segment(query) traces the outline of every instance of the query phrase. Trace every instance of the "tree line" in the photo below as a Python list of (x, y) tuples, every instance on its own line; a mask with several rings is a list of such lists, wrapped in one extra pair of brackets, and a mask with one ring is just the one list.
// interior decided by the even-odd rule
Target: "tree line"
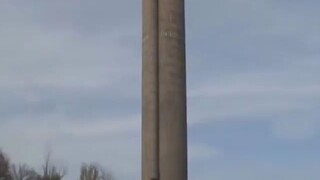
[[(0, 180), (63, 180), (68, 171), (64, 168), (60, 168), (51, 161), (51, 155), (52, 154), (48, 153), (43, 164), (40, 172), (38, 172), (33, 168), (25, 164), (21, 164), (17, 165), (11, 163), (9, 157), (0, 149)], [(113, 175), (109, 172), (105, 171), (100, 165), (93, 163), (87, 164), (85, 163), (81, 165), (80, 171), (79, 180), (114, 180)]]

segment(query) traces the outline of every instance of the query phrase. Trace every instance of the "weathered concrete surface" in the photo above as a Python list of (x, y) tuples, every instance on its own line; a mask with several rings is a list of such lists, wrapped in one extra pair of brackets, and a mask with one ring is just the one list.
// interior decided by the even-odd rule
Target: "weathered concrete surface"
[(158, 179), (159, 173), (159, 105), (159, 79), (158, 65), (159, 59), (158, 23), (158, 0), (143, 0), (143, 62), (142, 81), (143, 85), (142, 92), (142, 157), (142, 179), (145, 180)]
[(159, 31), (160, 35), (159, 40), (159, 90), (159, 111), (160, 117), (159, 121), (160, 127), (160, 180), (187, 180), (187, 136), (186, 113), (186, 76), (185, 53), (185, 32), (184, 9), (184, 0), (159, 0)]
[(187, 138), (186, 103), (186, 76), (185, 53), (185, 30), (184, 7), (184, 0), (143, 0), (143, 104), (142, 125), (143, 131), (142, 136), (142, 170), (142, 179), (145, 180), (157, 179), (162, 180), (187, 180)]

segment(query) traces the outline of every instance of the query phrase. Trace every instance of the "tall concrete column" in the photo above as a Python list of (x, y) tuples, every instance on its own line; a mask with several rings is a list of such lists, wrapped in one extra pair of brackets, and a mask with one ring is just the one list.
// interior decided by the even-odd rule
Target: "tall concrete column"
[(158, 36), (159, 32), (158, 23), (158, 0), (143, 0), (143, 39), (142, 80), (142, 148), (142, 180), (159, 180), (159, 71), (158, 73), (159, 65), (159, 43)]
[(159, 104), (160, 144), (160, 180), (187, 180), (187, 134), (186, 111), (186, 76), (185, 53), (185, 29), (184, 0), (159, 0), (159, 85)]
[(142, 180), (187, 180), (187, 135), (186, 100), (186, 76), (185, 53), (185, 25), (184, 0), (143, 0), (143, 62), (142, 119)]

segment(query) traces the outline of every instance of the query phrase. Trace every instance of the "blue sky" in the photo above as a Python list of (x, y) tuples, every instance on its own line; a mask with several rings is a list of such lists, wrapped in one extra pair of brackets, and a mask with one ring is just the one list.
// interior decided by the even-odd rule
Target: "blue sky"
[[(209, 180), (213, 179), (226, 180), (283, 180), (320, 179), (320, 123), (319, 119), (320, 95), (320, 61), (320, 44), (319, 1), (273, 0), (208, 0), (196, 1), (186, 0), (187, 28), (188, 105), (189, 139), (189, 180)], [(76, 179), (81, 162), (99, 162), (104, 166), (111, 169), (119, 179), (140, 179), (140, 133), (141, 39), (141, 0), (101, 0), (89, 1), (85, 0), (71, 1), (1, 0), (0, 8), (0, 146), (16, 163), (26, 163), (39, 168), (48, 149), (52, 149), (55, 163), (68, 167), (69, 174), (66, 179)]]

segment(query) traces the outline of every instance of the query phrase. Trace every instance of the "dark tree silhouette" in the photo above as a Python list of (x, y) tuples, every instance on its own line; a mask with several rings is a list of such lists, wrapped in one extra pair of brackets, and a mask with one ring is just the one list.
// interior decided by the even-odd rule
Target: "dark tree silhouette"
[(33, 169), (24, 164), (19, 166), (13, 165), (11, 167), (11, 172), (12, 180), (40, 180), (40, 175)]
[(10, 172), (10, 162), (8, 157), (0, 150), (0, 180), (12, 180)]
[[(9, 158), (0, 150), (0, 180), (62, 180), (66, 174), (66, 168), (59, 168), (54, 164), (52, 163), (51, 158), (51, 153), (49, 152), (46, 157), (44, 164), (40, 173), (37, 172), (32, 168), (25, 164), (20, 165), (10, 164)], [(94, 163), (89, 164), (82, 164), (80, 172), (80, 180), (115, 180), (111, 172), (107, 171), (99, 165)]]
[(83, 164), (81, 168), (80, 176), (80, 180), (114, 180), (114, 179), (111, 173), (106, 171), (97, 164), (90, 163), (92, 164)]
[(42, 167), (43, 173), (40, 177), (41, 180), (59, 180), (63, 179), (63, 178), (66, 174), (66, 169), (64, 168), (58, 168), (56, 165), (52, 164), (51, 159), (51, 154), (49, 151), (46, 157), (45, 162), (45, 163)]

